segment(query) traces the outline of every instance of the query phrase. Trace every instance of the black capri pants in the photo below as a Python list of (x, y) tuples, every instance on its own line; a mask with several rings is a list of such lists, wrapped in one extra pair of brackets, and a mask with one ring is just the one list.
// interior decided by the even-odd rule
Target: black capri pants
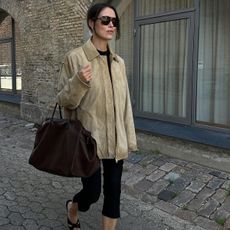
[[(121, 179), (123, 167), (123, 160), (116, 162), (115, 159), (102, 159), (103, 169), (103, 176), (104, 182), (103, 186), (104, 202), (102, 212), (103, 215), (112, 218), (120, 218), (120, 205), (121, 183)], [(78, 203), (78, 210), (84, 212), (89, 209), (91, 204), (95, 203), (99, 199), (101, 191), (101, 168), (99, 168), (93, 175), (87, 178), (81, 178), (82, 183), (83, 187), (81, 191), (74, 196), (73, 201), (74, 202)]]

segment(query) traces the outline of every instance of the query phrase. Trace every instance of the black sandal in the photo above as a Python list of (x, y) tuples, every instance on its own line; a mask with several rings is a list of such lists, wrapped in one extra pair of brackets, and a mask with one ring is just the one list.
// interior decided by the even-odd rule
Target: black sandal
[(68, 200), (67, 202), (66, 200), (66, 204), (67, 216), (67, 223), (69, 230), (73, 230), (75, 228), (80, 228), (80, 223), (79, 218), (76, 223), (72, 223), (68, 217), (68, 203), (71, 202), (72, 202), (72, 200)]

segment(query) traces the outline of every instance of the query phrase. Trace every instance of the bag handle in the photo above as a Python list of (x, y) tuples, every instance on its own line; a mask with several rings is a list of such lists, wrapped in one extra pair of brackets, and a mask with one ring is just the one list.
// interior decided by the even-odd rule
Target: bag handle
[(53, 120), (54, 116), (54, 115), (56, 111), (57, 105), (59, 107), (59, 111), (60, 119), (63, 119), (62, 115), (61, 106), (57, 103), (56, 102), (52, 115), (51, 120)]

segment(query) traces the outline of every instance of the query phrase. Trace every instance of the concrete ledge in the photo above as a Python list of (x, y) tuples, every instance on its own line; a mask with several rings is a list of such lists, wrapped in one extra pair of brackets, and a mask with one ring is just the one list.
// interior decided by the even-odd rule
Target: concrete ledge
[(11, 103), (7, 102), (0, 101), (0, 110), (2, 114), (7, 115), (9, 114), (14, 117), (19, 118), (20, 118), (20, 104)]
[(138, 148), (151, 152), (155, 152), (158, 151), (166, 155), (184, 160), (193, 162), (202, 165), (212, 168), (228, 172), (230, 172), (230, 150), (225, 150), (218, 148), (191, 142), (163, 136), (152, 135), (140, 132), (137, 132)]

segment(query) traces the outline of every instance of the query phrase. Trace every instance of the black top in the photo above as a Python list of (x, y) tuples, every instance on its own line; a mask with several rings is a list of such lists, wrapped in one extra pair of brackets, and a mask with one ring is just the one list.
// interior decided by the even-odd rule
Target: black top
[(110, 76), (111, 78), (111, 69), (110, 56), (110, 52), (108, 48), (106, 51), (102, 51), (98, 50), (99, 54), (102, 56), (106, 56), (107, 58), (107, 62)]

